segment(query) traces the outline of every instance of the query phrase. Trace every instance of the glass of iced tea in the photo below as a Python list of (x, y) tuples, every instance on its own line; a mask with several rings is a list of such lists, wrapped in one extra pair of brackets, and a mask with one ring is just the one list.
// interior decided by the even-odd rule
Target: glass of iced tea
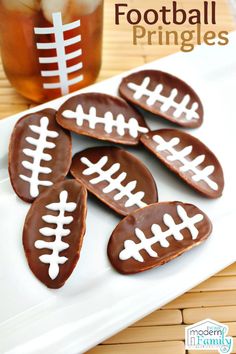
[(77, 90), (94, 82), (98, 75), (101, 64), (102, 37), (103, 25), (103, 0), (0, 0), (0, 45), (2, 61), (5, 72), (12, 85), (24, 96), (36, 102), (44, 102)]

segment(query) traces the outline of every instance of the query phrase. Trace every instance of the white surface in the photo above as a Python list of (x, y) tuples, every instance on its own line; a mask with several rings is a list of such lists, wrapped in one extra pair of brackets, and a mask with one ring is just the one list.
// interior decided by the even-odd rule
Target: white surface
[[(236, 90), (236, 32), (230, 36), (230, 45), (223, 47), (199, 47), (189, 54), (179, 53), (141, 67), (165, 70), (185, 80), (196, 89), (202, 99), (205, 110), (205, 120), (202, 127), (190, 132), (200, 138), (215, 152), (223, 166), (226, 184), (223, 197), (217, 200), (208, 200), (198, 195), (165, 168), (147, 151), (137, 148), (129, 149), (144, 161), (154, 175), (158, 185), (160, 201), (169, 200), (179, 200), (195, 204), (208, 214), (212, 221), (214, 228), (212, 236), (203, 244), (164, 266), (145, 273), (131, 276), (123, 276), (117, 273), (111, 268), (106, 255), (106, 248), (109, 237), (114, 227), (120, 219), (94, 199), (90, 198), (88, 207), (87, 230), (80, 260), (74, 272), (63, 288), (58, 290), (49, 290), (34, 277), (27, 265), (22, 246), (21, 237), (22, 226), (29, 206), (18, 199), (14, 193), (8, 179), (7, 164), (7, 148), (14, 123), (25, 113), (16, 115), (0, 123), (0, 214), (1, 221), (0, 274), (0, 352), (10, 354), (76, 354), (81, 353), (178, 296), (236, 260), (235, 207), (235, 143), (236, 119), (235, 112)], [(96, 91), (116, 94), (121, 75), (98, 84), (81, 91)], [(87, 147), (99, 145), (95, 140), (80, 136), (74, 136), (73, 152)], [(150, 117), (146, 120), (152, 128), (166, 127), (172, 125)], [(58, 107), (66, 97), (41, 106)]]

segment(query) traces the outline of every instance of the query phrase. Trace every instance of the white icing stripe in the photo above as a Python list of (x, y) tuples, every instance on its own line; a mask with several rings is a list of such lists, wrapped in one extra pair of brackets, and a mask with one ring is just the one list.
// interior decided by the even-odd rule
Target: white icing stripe
[(141, 208), (147, 205), (146, 203), (141, 200), (145, 197), (145, 193), (142, 191), (135, 193), (132, 192), (136, 188), (137, 182), (136, 180), (130, 182), (123, 187), (122, 183), (127, 176), (127, 172), (122, 172), (115, 178), (111, 177), (120, 169), (120, 164), (118, 163), (113, 164), (108, 170), (103, 170), (103, 166), (104, 167), (108, 161), (108, 156), (103, 156), (97, 163), (93, 163), (85, 157), (81, 157), (81, 162), (88, 167), (82, 173), (87, 176), (96, 173), (99, 175), (93, 178), (89, 181), (93, 185), (103, 181), (107, 181), (108, 185), (104, 188), (103, 187), (103, 192), (106, 194), (118, 189), (118, 193), (113, 196), (115, 201), (120, 200), (124, 197), (128, 198), (125, 203), (125, 207), (130, 207), (136, 205)]
[(163, 232), (159, 224), (152, 224), (151, 229), (153, 236), (148, 238), (147, 239), (145, 235), (141, 229), (137, 228), (135, 230), (135, 234), (140, 241), (139, 243), (135, 243), (134, 241), (130, 240), (126, 240), (124, 243), (124, 248), (119, 255), (119, 259), (123, 261), (132, 258), (140, 262), (144, 262), (144, 259), (140, 253), (141, 249), (146, 251), (150, 257), (158, 257), (158, 254), (152, 249), (152, 245), (159, 243), (162, 248), (168, 248), (170, 244), (167, 238), (170, 237), (174, 237), (175, 240), (180, 241), (184, 239), (181, 230), (188, 229), (190, 233), (193, 240), (197, 239), (199, 232), (195, 224), (203, 220), (203, 214), (197, 214), (192, 217), (188, 216), (184, 208), (180, 204), (177, 207), (177, 213), (180, 218), (183, 222), (176, 224), (172, 216), (168, 214), (164, 214), (163, 219), (164, 224), (169, 228)]
[(56, 225), (56, 228), (46, 227), (39, 229), (40, 234), (46, 237), (55, 236), (55, 240), (51, 242), (40, 240), (35, 241), (35, 247), (38, 249), (47, 249), (52, 250), (52, 254), (46, 254), (39, 257), (40, 261), (49, 265), (48, 273), (50, 278), (53, 280), (58, 276), (59, 272), (59, 265), (64, 264), (68, 259), (59, 255), (60, 252), (68, 248), (69, 244), (63, 241), (62, 242), (62, 238), (70, 235), (70, 229), (64, 229), (64, 225), (70, 224), (73, 220), (73, 216), (65, 216), (65, 212), (73, 212), (76, 208), (76, 203), (72, 202), (67, 202), (68, 192), (64, 190), (60, 194), (59, 199), (59, 203), (53, 203), (46, 206), (47, 209), (54, 211), (59, 211), (59, 214), (56, 216), (50, 215), (46, 215), (41, 218), (47, 223), (52, 223)]
[(179, 151), (177, 151), (174, 147), (180, 143), (180, 139), (176, 137), (173, 138), (169, 141), (164, 140), (160, 135), (154, 135), (152, 139), (157, 143), (156, 150), (161, 152), (167, 150), (170, 154), (166, 159), (172, 162), (177, 161), (182, 162), (182, 166), (178, 168), (182, 172), (192, 171), (194, 173), (191, 177), (195, 182), (204, 181), (210, 188), (214, 190), (218, 190), (218, 184), (212, 180), (209, 176), (214, 172), (215, 168), (213, 165), (209, 165), (201, 169), (197, 167), (204, 162), (206, 155), (199, 155), (193, 159), (187, 158), (191, 153), (194, 146), (191, 145), (186, 147)]
[(32, 125), (29, 126), (30, 130), (35, 133), (39, 135), (38, 139), (30, 137), (26, 137), (26, 141), (37, 148), (31, 149), (27, 148), (23, 150), (24, 155), (32, 158), (32, 162), (25, 160), (21, 161), (24, 168), (32, 172), (30, 177), (24, 175), (20, 175), (19, 177), (30, 184), (30, 193), (31, 197), (36, 198), (39, 194), (39, 186), (50, 186), (54, 183), (48, 180), (40, 180), (39, 177), (40, 174), (49, 174), (53, 171), (50, 168), (41, 166), (41, 161), (50, 161), (52, 158), (49, 153), (44, 153), (44, 149), (51, 149), (55, 148), (55, 144), (47, 141), (47, 138), (56, 138), (60, 135), (56, 131), (48, 130), (49, 119), (46, 117), (42, 117), (40, 120), (40, 126)]
[(96, 124), (100, 124), (104, 125), (104, 131), (109, 134), (112, 133), (113, 128), (115, 128), (118, 135), (124, 136), (127, 129), (129, 135), (133, 137), (133, 138), (137, 138), (139, 133), (147, 133), (148, 129), (144, 127), (139, 126), (137, 119), (132, 117), (126, 122), (123, 114), (119, 114), (115, 118), (111, 112), (106, 112), (103, 117), (98, 117), (96, 111), (96, 107), (90, 107), (89, 114), (84, 113), (83, 107), (80, 103), (76, 109), (76, 111), (69, 110), (65, 110), (62, 114), (64, 118), (69, 119), (76, 119), (77, 126), (83, 126), (84, 122), (88, 122), (88, 126), (92, 129), (96, 129)]
[(161, 94), (163, 90), (164, 86), (162, 84), (158, 84), (154, 90), (155, 91), (151, 91), (147, 88), (151, 81), (150, 77), (145, 77), (143, 81), (140, 85), (130, 82), (127, 86), (134, 92), (134, 96), (133, 94), (134, 99), (138, 100), (144, 96), (147, 96), (146, 104), (149, 106), (153, 106), (157, 102), (163, 103), (160, 108), (162, 112), (167, 112), (171, 108), (175, 109), (173, 115), (175, 118), (179, 118), (182, 114), (186, 114), (185, 115), (186, 120), (190, 121), (194, 119), (200, 119), (199, 114), (196, 112), (199, 106), (198, 102), (193, 102), (192, 106), (188, 109), (187, 106), (190, 100), (190, 95), (185, 95), (180, 103), (176, 102), (175, 99), (178, 94), (178, 90), (176, 88), (172, 89), (169, 96), (167, 97)]

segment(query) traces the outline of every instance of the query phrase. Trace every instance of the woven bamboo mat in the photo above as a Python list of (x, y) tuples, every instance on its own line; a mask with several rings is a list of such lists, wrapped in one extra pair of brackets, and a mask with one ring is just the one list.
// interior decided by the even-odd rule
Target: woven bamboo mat
[[(87, 353), (88, 354), (182, 354), (186, 353), (184, 346), (184, 330), (187, 325), (192, 324), (204, 319), (209, 318), (225, 323), (229, 326), (229, 335), (234, 336), (234, 348), (233, 353), (236, 353), (236, 263), (217, 274), (185, 294), (170, 303), (162, 309), (158, 310), (130, 327), (114, 336)], [(188, 351), (188, 354), (209, 354), (216, 352)]]
[[(229, 267), (177, 299), (162, 309), (157, 311), (88, 352), (90, 354), (170, 354), (185, 354), (184, 343), (184, 329), (186, 325), (191, 324), (206, 318), (211, 318), (228, 324), (230, 329), (229, 335), (234, 336), (234, 353), (236, 353), (236, 263)], [(180, 47), (174, 44), (167, 46), (147, 45), (144, 40), (136, 46), (132, 46), (132, 32), (129, 26), (123, 20), (118, 28), (114, 23), (114, 6), (115, 0), (105, 0), (103, 66), (98, 81), (103, 80), (124, 71), (178, 51)], [(33, 104), (16, 93), (7, 80), (0, 62), (0, 119), (29, 108)], [(214, 31), (226, 30), (230, 31), (236, 28), (226, 0), (217, 0), (217, 8), (218, 18)], [(157, 8), (164, 3), (156, 0), (128, 0), (129, 7), (148, 8)], [(195, 0), (182, 0), (177, 3), (184, 8), (201, 8), (203, 1)], [(167, 29), (179, 31), (179, 28), (172, 27)], [(168, 0), (164, 2), (166, 6), (172, 2)], [(190, 350), (187, 354), (194, 354)], [(204, 31), (208, 26), (203, 26)], [(187, 25), (185, 29), (190, 29)]]

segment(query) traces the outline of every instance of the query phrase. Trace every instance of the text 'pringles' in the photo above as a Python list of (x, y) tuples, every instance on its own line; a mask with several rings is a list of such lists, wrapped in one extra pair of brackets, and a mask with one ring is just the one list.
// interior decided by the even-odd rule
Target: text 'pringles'
[[(228, 32), (224, 30), (218, 31), (214, 31), (214, 26), (217, 25), (217, 6), (216, 1), (205, 1), (201, 2), (201, 9), (192, 8), (187, 10), (180, 7), (177, 1), (173, 1), (169, 7), (164, 5), (159, 8), (140, 9), (136, 8), (131, 8), (128, 3), (115, 3), (115, 24), (118, 25), (124, 20), (132, 26), (133, 36), (133, 45), (136, 45), (140, 43), (145, 43), (149, 45), (167, 45), (172, 44), (179, 45), (182, 52), (190, 52), (194, 49), (194, 45), (204, 43), (210, 46), (218, 45), (222, 46), (227, 45), (229, 41), (228, 36)], [(173, 25), (182, 26), (182, 28), (188, 27), (188, 30), (167, 30), (168, 26)], [(211, 25), (211, 30), (203, 30), (201, 25)]]

